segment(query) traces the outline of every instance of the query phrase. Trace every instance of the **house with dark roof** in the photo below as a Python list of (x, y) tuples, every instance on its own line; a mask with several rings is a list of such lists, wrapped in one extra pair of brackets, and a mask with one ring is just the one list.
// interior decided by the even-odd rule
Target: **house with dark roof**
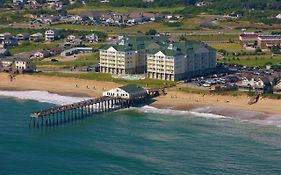
[(244, 33), (239, 35), (239, 39), (242, 45), (243, 43), (244, 47), (246, 45), (256, 45), (257, 43), (258, 35), (255, 33)]
[(143, 88), (137, 85), (133, 84), (129, 84), (113, 89), (112, 89), (108, 91), (103, 92), (103, 96), (116, 97), (118, 98), (131, 99), (141, 98), (147, 96), (147, 91)]

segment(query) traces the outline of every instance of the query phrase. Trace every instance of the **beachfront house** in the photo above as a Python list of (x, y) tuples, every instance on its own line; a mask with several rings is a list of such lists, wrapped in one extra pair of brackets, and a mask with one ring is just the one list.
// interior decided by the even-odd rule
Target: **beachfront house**
[(272, 84), (269, 80), (269, 79), (265, 77), (255, 76), (248, 75), (244, 77), (243, 77), (241, 81), (237, 83), (238, 86), (240, 91), (249, 91), (254, 90), (262, 92), (267, 92), (271, 93), (272, 91)]
[(273, 93), (276, 94), (281, 94), (281, 79), (279, 79), (276, 83), (274, 87), (273, 88)]
[(31, 60), (27, 59), (17, 58), (5, 58), (0, 60), (2, 67), (2, 71), (11, 71), (19, 73), (23, 73), (32, 72), (36, 70), (36, 68), (35, 64), (33, 64)]
[(108, 91), (103, 92), (103, 96), (115, 97), (120, 98), (129, 99), (133, 99), (145, 97), (147, 96), (147, 91), (143, 88), (134, 84), (129, 84), (113, 89), (112, 89)]
[(36, 67), (34, 63), (32, 63), (32, 61), (28, 59), (16, 58), (12, 61), (14, 61), (14, 68), (16, 72), (21, 73), (32, 72), (36, 70)]

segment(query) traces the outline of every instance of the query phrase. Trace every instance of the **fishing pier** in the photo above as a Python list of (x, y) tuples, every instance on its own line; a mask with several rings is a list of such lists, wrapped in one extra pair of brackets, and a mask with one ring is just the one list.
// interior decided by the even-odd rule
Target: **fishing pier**
[[(159, 95), (165, 91), (157, 89), (150, 89), (152, 90), (138, 91), (137, 95), (132, 93), (130, 94), (126, 94), (123, 92), (120, 94), (115, 94), (109, 91), (104, 94), (109, 94), (108, 96), (104, 95), (104, 96), (83, 101), (71, 104), (59, 106), (37, 112), (31, 113), (30, 118), (29, 126), (34, 128), (47, 127), (54, 127), (86, 118), (95, 114), (115, 111), (121, 109), (129, 108), (133, 106), (137, 106), (142, 104), (146, 104), (151, 99)], [(129, 96), (129, 98), (124, 98), (124, 96)]]

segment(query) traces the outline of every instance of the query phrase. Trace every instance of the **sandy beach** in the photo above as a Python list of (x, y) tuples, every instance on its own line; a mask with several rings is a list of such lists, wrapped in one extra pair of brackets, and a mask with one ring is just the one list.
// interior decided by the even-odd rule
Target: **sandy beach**
[[(197, 108), (212, 107), (218, 109), (212, 112), (223, 115), (230, 111), (225, 109), (245, 110), (250, 111), (262, 112), (268, 114), (281, 114), (281, 100), (276, 100), (264, 98), (260, 100), (257, 104), (252, 105), (248, 105), (249, 97), (245, 96), (231, 96), (211, 95), (191, 94), (177, 91), (173, 89), (167, 89), (167, 95), (158, 97), (151, 105), (154, 107), (161, 108), (179, 110), (192, 110)], [(8, 74), (0, 73), (0, 90), (36, 90), (47, 91), (52, 93), (56, 93), (61, 95), (85, 97), (94, 97), (101, 96), (103, 91), (114, 88), (121, 85), (116, 83), (110, 82), (106, 82), (91, 80), (85, 80), (73, 78), (54, 77), (35, 75), (17, 75), (13, 81), (10, 81)], [(263, 118), (263, 115), (257, 117)], [(222, 109), (224, 110), (217, 110)]]

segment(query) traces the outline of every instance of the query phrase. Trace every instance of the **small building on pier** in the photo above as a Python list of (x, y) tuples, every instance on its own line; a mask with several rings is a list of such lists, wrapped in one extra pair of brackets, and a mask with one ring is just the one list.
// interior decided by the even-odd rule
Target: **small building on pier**
[(113, 97), (117, 97), (121, 98), (128, 99), (142, 98), (147, 96), (147, 90), (146, 90), (143, 88), (134, 84), (129, 84), (113, 89), (112, 89), (108, 91), (103, 92), (103, 96)]

